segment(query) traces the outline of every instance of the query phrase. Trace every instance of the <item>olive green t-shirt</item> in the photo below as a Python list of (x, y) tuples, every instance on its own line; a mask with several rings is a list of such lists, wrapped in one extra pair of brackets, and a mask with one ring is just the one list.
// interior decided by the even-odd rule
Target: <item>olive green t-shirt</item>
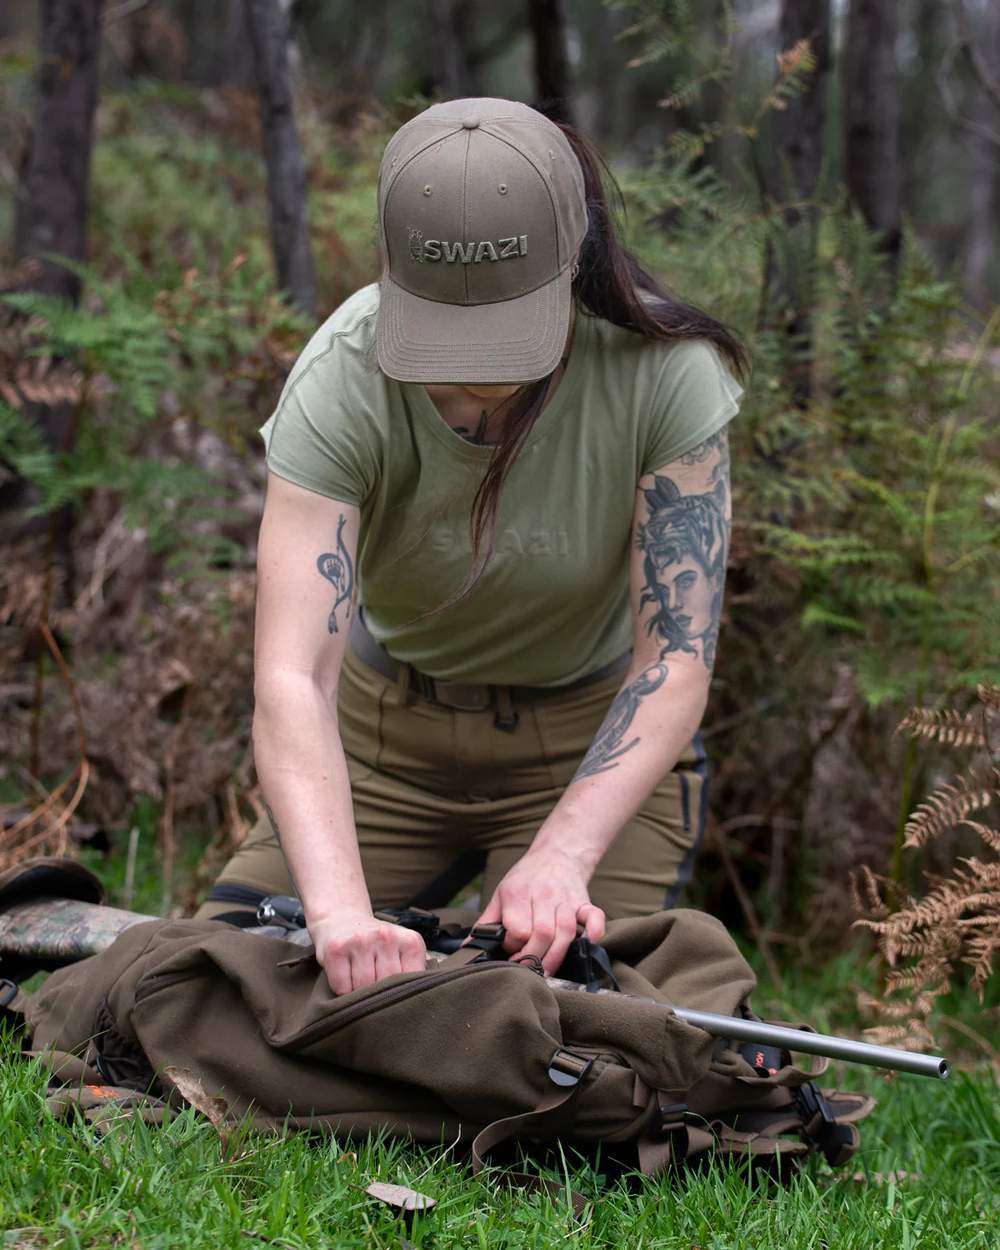
[(398, 659), (444, 681), (549, 686), (564, 685), (608, 663), (632, 645), (628, 594), (629, 543), (639, 476), (664, 467), (723, 427), (736, 412), (742, 390), (709, 341), (655, 342), (580, 311), (567, 367), (555, 393), (538, 418), (503, 486), (494, 552), (481, 580), (465, 601), (425, 619), (414, 619), (448, 599), (463, 584), (471, 562), (469, 522), (473, 498), (492, 451), (464, 440), (443, 419), (423, 385), (393, 381), (378, 371), (373, 347), (379, 288), (374, 283), (356, 292), (318, 328), (291, 371), (274, 414), (262, 428), (270, 471), (309, 490), (360, 507), (361, 519), (357, 564), (359, 595), (371, 633)]

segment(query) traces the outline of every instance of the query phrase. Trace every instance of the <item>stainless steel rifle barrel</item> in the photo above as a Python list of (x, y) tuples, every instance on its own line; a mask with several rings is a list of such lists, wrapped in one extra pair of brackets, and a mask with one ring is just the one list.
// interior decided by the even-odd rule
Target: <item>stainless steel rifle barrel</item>
[(822, 1055), (855, 1063), (904, 1071), (945, 1080), (950, 1074), (949, 1062), (942, 1057), (929, 1055), (776, 1025), (706, 1012), (675, 1007), (673, 1011), (680, 1018), (713, 1035), (741, 1041), (755, 1042), (782, 1047), (788, 1050)]
[[(85, 958), (107, 948), (125, 928), (156, 918), (70, 899), (39, 899), (16, 905), (0, 916), (0, 953), (59, 962)], [(724, 1015), (674, 1007), (670, 1008), (678, 1017), (717, 1037), (779, 1046), (791, 1051), (823, 1055), (845, 1061), (893, 1069), (943, 1079), (949, 1075), (949, 1063), (943, 1058)], [(257, 930), (260, 934), (309, 943), (307, 930), (289, 931), (274, 927)], [(558, 990), (587, 992), (582, 984), (547, 976), (547, 984)], [(438, 952), (428, 951), (428, 964), (435, 967), (445, 956)]]

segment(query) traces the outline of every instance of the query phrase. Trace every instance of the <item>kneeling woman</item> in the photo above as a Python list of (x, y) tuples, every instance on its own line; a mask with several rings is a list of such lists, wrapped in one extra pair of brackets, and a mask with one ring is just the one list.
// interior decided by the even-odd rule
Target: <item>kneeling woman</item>
[(433, 106), (402, 127), (387, 145), (378, 181), (383, 280), (353, 294), (316, 332), (293, 369), (264, 434), (269, 475), (259, 546), (253, 731), (257, 770), (270, 811), (227, 865), (199, 915), (222, 915), (272, 893), (297, 893), (331, 987), (340, 993), (424, 964), (420, 938), (372, 915), (386, 906), (441, 903), (457, 881), (453, 869), (484, 867), (483, 921), (503, 921), (509, 952), (541, 956), (547, 972), (557, 967), (579, 924), (596, 941), (607, 918), (645, 914), (671, 904), (689, 873), (703, 818), (705, 763), (696, 734), (705, 707), (720, 615), (730, 518), (726, 425), (737, 410), (746, 349), (720, 323), (666, 294), (616, 241), (594, 151), (582, 138), (519, 102), (467, 98)]

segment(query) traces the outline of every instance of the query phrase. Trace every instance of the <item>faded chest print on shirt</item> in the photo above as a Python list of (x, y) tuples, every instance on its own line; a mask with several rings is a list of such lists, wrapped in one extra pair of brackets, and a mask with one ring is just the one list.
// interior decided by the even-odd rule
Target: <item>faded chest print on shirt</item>
[[(565, 529), (533, 528), (507, 526), (497, 531), (494, 546), (494, 553), (500, 555), (565, 557), (570, 554), (569, 534)], [(467, 524), (463, 527), (458, 525), (436, 524), (430, 531), (428, 538), (429, 549), (439, 555), (471, 554), (472, 548)]]

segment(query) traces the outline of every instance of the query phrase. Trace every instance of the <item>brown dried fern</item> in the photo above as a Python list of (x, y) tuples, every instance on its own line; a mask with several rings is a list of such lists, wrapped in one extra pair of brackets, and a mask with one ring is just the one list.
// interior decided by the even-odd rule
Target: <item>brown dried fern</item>
[(966, 822), (969, 815), (982, 810), (1000, 798), (1000, 769), (988, 767), (970, 769), (953, 784), (947, 783), (941, 786), (917, 807), (906, 823), (904, 845), (908, 847), (922, 846), (930, 839)]
[(1000, 831), (972, 816), (1000, 803), (1000, 774), (994, 749), (1000, 717), (1000, 687), (985, 682), (977, 690), (979, 705), (972, 714), (914, 708), (900, 726), (914, 736), (987, 755), (974, 761), (954, 782), (940, 786), (916, 808), (906, 825), (906, 847), (922, 847), (930, 840), (962, 825), (982, 839), (984, 853), (959, 859), (949, 876), (932, 880), (923, 898), (909, 898), (894, 913), (888, 909), (886, 883), (864, 868), (855, 880), (854, 891), (859, 910), (868, 914), (856, 922), (876, 934), (879, 948), (888, 968), (882, 997), (866, 997), (863, 1005), (887, 1022), (865, 1032), (876, 1042), (915, 1047), (934, 1043), (929, 1021), (937, 999), (949, 990), (958, 967), (968, 967), (971, 985), (981, 997), (1000, 948)]
[(900, 723), (896, 732), (908, 732), (910, 736), (940, 742), (946, 745), (960, 747), (986, 747), (986, 739), (978, 717), (974, 714), (963, 713), (950, 709), (913, 708)]

